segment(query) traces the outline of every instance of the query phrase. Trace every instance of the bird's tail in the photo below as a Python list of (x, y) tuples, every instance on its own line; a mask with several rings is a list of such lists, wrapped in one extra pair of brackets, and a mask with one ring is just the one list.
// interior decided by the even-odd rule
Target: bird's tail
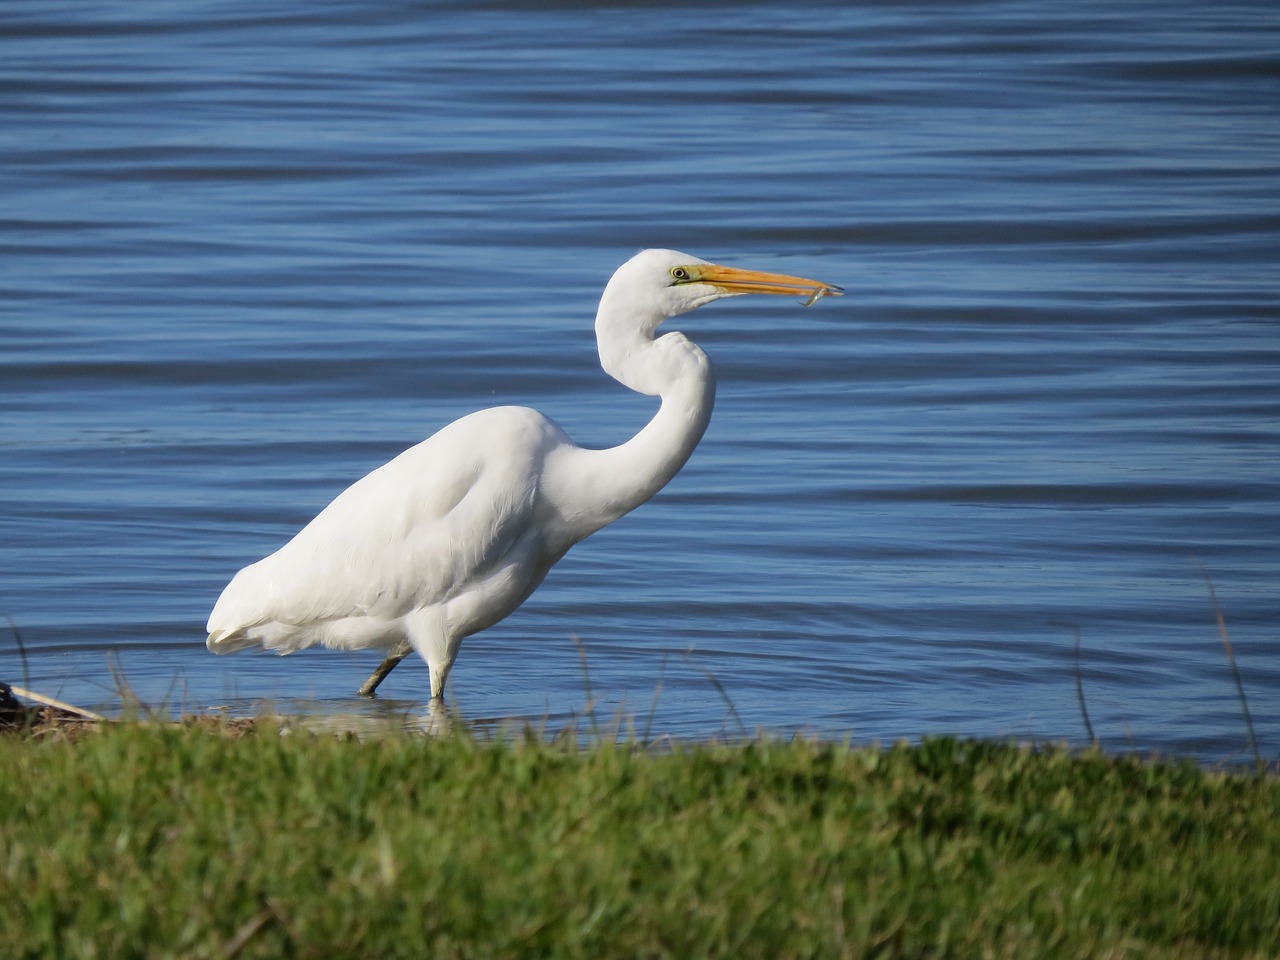
[(215, 654), (224, 655), (235, 653), (261, 645), (261, 637), (252, 637), (246, 629), (241, 629), (216, 631), (209, 634), (206, 643), (208, 649)]

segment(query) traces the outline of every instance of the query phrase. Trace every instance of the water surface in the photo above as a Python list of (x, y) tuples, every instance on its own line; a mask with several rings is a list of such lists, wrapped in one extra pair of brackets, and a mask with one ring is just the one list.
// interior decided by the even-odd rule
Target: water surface
[[(1083, 741), (1074, 648), (1094, 728), (1106, 746), (1238, 760), (1248, 750), (1238, 701), (1201, 568), (1213, 578), (1267, 757), (1280, 755), (1280, 468), (1280, 17), (1271, 4), (884, 4), (475, 4), (379, 9), (356, 3), (143, 3), (120, 6), (15, 0), (0, 20), (0, 609), (20, 630), (27, 658), (0, 644), (0, 677), (86, 704), (118, 705), (112, 661), (141, 699), (177, 709), (367, 709), (350, 697), (377, 655), (211, 656), (203, 647), (203, 620), (235, 569), (275, 549), (350, 482), (459, 415), (503, 402), (537, 406), (587, 446), (619, 443), (655, 410), (598, 370), (590, 324), (608, 274), (641, 246), (669, 246), (723, 262), (819, 277), (849, 290), (810, 309), (776, 298), (722, 302), (679, 321), (717, 362), (720, 398), (710, 430), (688, 467), (652, 502), (573, 550), (521, 612), (465, 644), (450, 690), (466, 716), (570, 719), (587, 707), (581, 648), (600, 716), (628, 715), (653, 735), (704, 737), (745, 727), (886, 741), (938, 733)], [(406, 662), (385, 686), (384, 706), (417, 710), (427, 687), (425, 665)]]

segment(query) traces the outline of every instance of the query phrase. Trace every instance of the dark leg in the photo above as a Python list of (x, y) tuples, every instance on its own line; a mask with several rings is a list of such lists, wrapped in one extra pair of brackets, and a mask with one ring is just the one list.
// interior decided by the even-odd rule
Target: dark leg
[(399, 663), (413, 652), (413, 646), (406, 640), (401, 640), (391, 651), (370, 677), (358, 690), (358, 695), (365, 696), (372, 696), (378, 687)]

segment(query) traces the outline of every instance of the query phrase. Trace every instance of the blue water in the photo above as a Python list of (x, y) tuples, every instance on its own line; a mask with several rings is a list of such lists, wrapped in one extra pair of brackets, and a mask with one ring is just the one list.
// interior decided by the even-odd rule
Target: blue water
[[(520, 612), (465, 644), (449, 690), (463, 716), (569, 723), (587, 711), (586, 661), (598, 718), (627, 717), (652, 736), (805, 731), (869, 742), (944, 733), (1086, 742), (1076, 685), (1076, 654), (1091, 723), (1105, 746), (1234, 761), (1248, 757), (1247, 733), (1201, 565), (1216, 587), (1265, 757), (1280, 757), (1280, 20), (1273, 3), (692, 4), (85, 3), (9, 0), (0, 16), (0, 608), (26, 644), (0, 643), (0, 677), (86, 705), (120, 706), (119, 675), (138, 698), (171, 709), (370, 711), (350, 695), (379, 657), (322, 651), (215, 658), (203, 646), (203, 620), (237, 568), (275, 549), (350, 482), (459, 415), (504, 402), (537, 406), (587, 446), (611, 445), (635, 433), (655, 408), (599, 371), (591, 330), (597, 296), (612, 270), (641, 246), (669, 246), (721, 262), (817, 277), (849, 291), (805, 309), (783, 298), (747, 298), (713, 305), (679, 321), (716, 361), (720, 394), (711, 428), (688, 467), (653, 501), (573, 550)], [(408, 660), (383, 687), (383, 705), (413, 711), (426, 698), (426, 665)]]

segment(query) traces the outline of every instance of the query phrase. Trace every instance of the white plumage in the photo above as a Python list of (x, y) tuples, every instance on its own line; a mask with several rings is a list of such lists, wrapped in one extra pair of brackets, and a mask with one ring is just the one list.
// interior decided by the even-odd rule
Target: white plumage
[(208, 648), (219, 654), (260, 646), (285, 654), (317, 644), (340, 649), (396, 648), (361, 692), (371, 692), (403, 656), (415, 649), (430, 665), (432, 698), (440, 697), (463, 638), (498, 622), (519, 607), (572, 545), (649, 499), (684, 465), (706, 429), (714, 399), (714, 376), (707, 356), (679, 332), (653, 338), (663, 320), (720, 298), (744, 293), (839, 294), (840, 288), (801, 278), (721, 267), (674, 251), (649, 249), (620, 267), (605, 289), (595, 323), (601, 362), (607, 373), (635, 391), (663, 398), (659, 412), (632, 441), (602, 451), (577, 447), (556, 423), (533, 409), (501, 406), (461, 418), (351, 485), (280, 550), (238, 572), (216, 603), (208, 622)]

